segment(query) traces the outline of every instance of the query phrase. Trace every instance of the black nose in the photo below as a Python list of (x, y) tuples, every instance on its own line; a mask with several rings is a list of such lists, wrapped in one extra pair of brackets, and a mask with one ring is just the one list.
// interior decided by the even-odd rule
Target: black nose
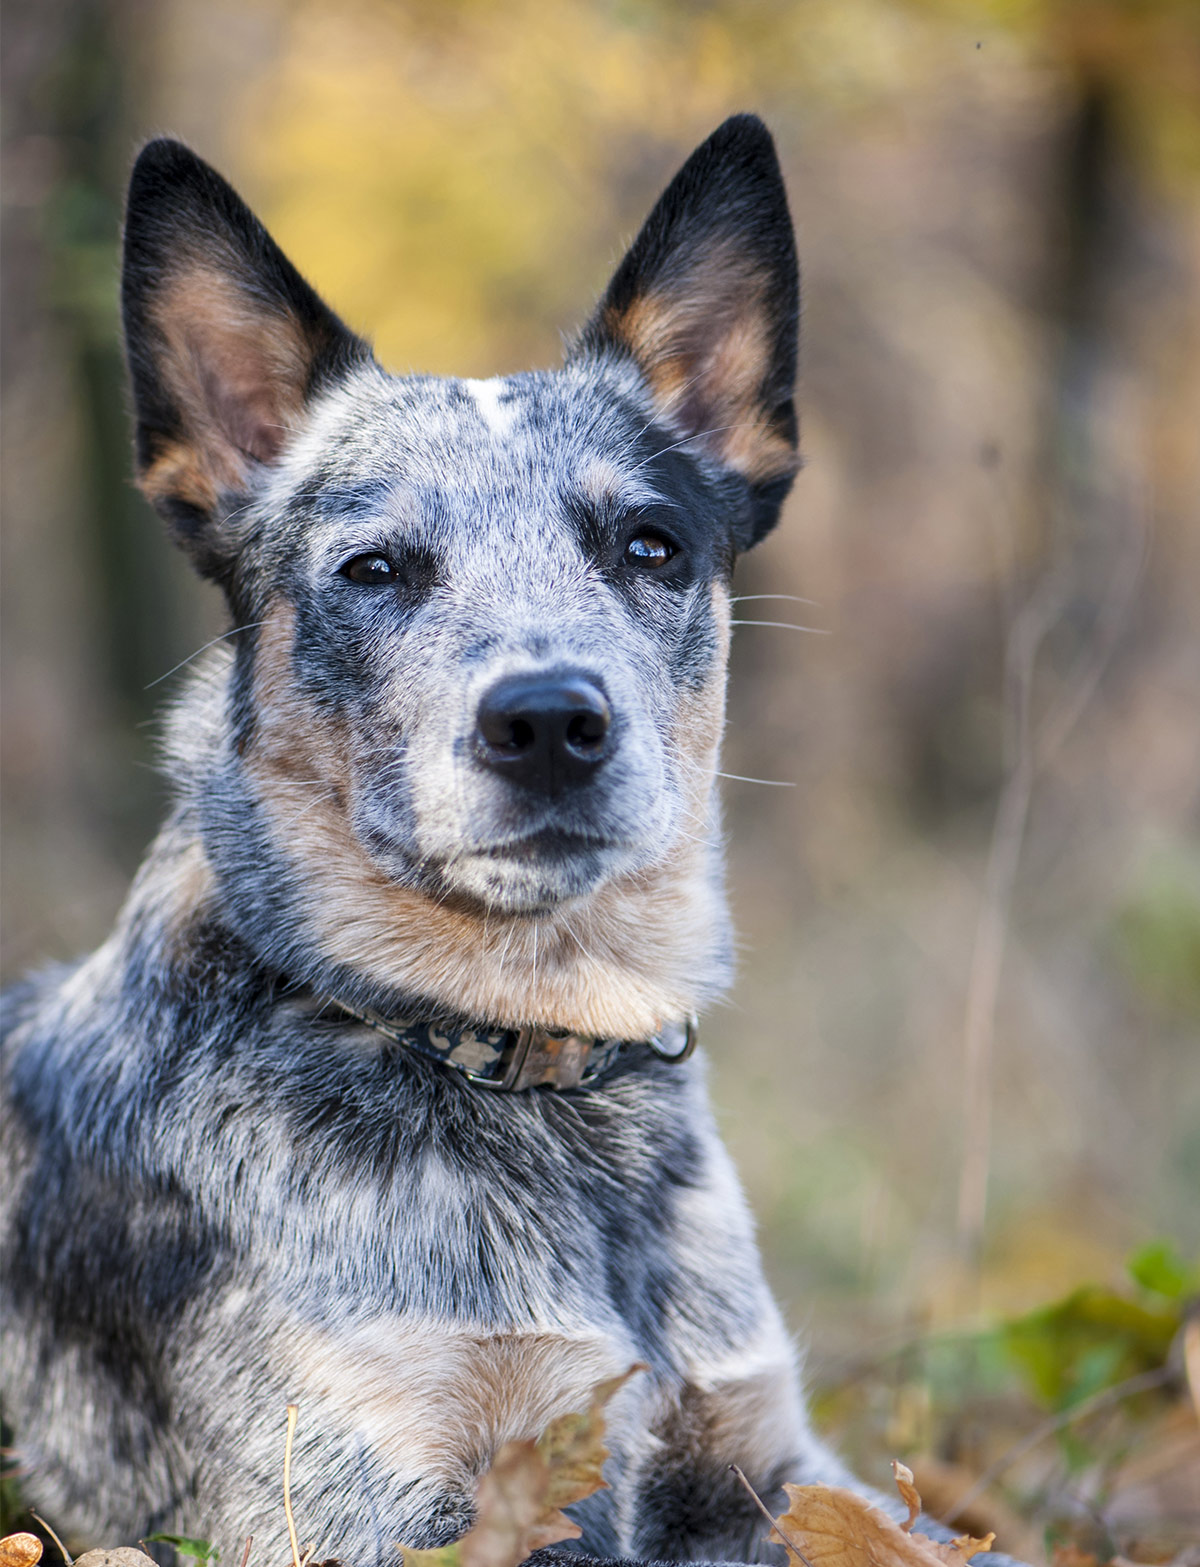
[(588, 781), (609, 750), (611, 711), (603, 691), (584, 675), (567, 673), (517, 675), (501, 680), (485, 693), (478, 708), (476, 749), (484, 763), (515, 782), (548, 793)]

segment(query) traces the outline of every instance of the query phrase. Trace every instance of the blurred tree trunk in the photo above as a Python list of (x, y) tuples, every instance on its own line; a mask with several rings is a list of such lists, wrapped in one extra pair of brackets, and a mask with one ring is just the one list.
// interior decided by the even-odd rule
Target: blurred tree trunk
[(4, 259), (7, 295), (3, 334), (4, 670), (4, 968), (9, 974), (34, 956), (71, 954), (101, 935), (143, 845), (147, 821), (157, 811), (158, 780), (133, 762), (148, 759), (148, 737), (134, 728), (151, 710), (146, 686), (197, 641), (197, 613), (174, 585), (179, 580), (147, 509), (131, 486), (117, 304), (118, 230), (142, 64), (152, 43), (156, 8), (134, 0), (15, 0), (6, 10), (4, 65)]

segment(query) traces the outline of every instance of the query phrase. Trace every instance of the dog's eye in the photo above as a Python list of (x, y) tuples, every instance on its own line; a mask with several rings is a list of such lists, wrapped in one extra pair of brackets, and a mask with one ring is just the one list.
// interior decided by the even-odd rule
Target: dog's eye
[(626, 564), (643, 569), (655, 569), (667, 563), (677, 552), (675, 546), (657, 534), (645, 533), (636, 536), (627, 543), (624, 556)]
[(386, 585), (397, 581), (398, 574), (392, 563), (384, 556), (376, 554), (365, 554), (354, 558), (341, 567), (341, 573), (356, 584), (366, 586)]

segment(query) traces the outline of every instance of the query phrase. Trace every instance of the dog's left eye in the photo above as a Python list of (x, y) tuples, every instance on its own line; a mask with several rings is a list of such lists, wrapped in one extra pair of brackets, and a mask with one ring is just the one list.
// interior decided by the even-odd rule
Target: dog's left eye
[(659, 535), (651, 533), (644, 533), (636, 536), (627, 543), (624, 554), (625, 562), (630, 565), (644, 569), (654, 569), (667, 563), (677, 552), (675, 546)]
[(386, 585), (396, 581), (398, 574), (392, 563), (384, 556), (377, 554), (365, 554), (354, 558), (340, 568), (342, 574), (354, 583), (365, 586)]

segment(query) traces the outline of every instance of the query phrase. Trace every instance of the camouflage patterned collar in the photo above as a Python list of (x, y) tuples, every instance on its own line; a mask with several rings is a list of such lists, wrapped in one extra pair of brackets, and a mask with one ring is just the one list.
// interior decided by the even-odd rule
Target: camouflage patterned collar
[[(512, 1092), (545, 1085), (560, 1090), (596, 1082), (614, 1066), (621, 1051), (633, 1042), (589, 1037), (528, 1026), (518, 1029), (486, 1029), (466, 1023), (432, 1023), (385, 1017), (366, 1009), (360, 1009), (332, 996), (328, 1000), (350, 1016), (391, 1039), (455, 1069), (482, 1088)], [(667, 1025), (643, 1044), (662, 1059), (679, 1063), (691, 1055), (696, 1043), (696, 1024), (691, 1020)]]

